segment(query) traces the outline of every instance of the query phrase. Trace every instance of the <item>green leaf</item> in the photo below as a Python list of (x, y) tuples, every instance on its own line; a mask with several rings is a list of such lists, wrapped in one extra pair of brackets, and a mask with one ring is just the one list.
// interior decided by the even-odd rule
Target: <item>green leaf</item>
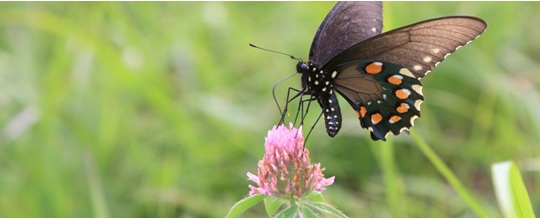
[(300, 209), (302, 213), (301, 217), (304, 218), (317, 218), (317, 216), (312, 210), (312, 209), (307, 206), (303, 206), (305, 207), (301, 207)]
[(343, 218), (347, 218), (347, 216), (342, 212), (333, 206), (330, 205), (326, 203), (316, 202), (312, 202), (314, 203), (310, 203), (309, 205), (318, 210), (332, 215), (338, 217)]
[(318, 202), (324, 202), (324, 198), (322, 194), (319, 192), (311, 192), (313, 193), (309, 194), (308, 198), (313, 201)]
[(501, 209), (505, 217), (535, 218), (535, 216), (527, 191), (518, 168), (513, 161), (508, 161), (504, 162), (496, 163), (492, 165), (493, 181), (498, 201)]
[(292, 218), (296, 215), (298, 215), (298, 205), (294, 204), (281, 212), (275, 217), (280, 218)]
[(241, 200), (234, 205), (230, 210), (226, 216), (228, 218), (235, 218), (240, 216), (241, 215), (248, 209), (260, 202), (266, 197), (262, 194), (259, 194), (255, 195), (249, 196)]
[(283, 204), (283, 203), (280, 199), (273, 197), (266, 197), (264, 200), (265, 208), (267, 213), (269, 217), (272, 217)]

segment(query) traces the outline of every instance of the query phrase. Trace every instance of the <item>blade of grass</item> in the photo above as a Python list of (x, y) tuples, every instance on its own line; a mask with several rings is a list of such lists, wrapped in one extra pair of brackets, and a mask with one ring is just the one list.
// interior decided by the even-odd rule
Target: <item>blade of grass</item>
[(496, 195), (501, 209), (505, 217), (535, 218), (535, 215), (531, 205), (527, 191), (518, 168), (513, 161), (506, 161), (493, 164), (492, 167), (492, 174)]
[(102, 183), (99, 175), (95, 168), (95, 165), (89, 152), (85, 151), (83, 155), (86, 174), (88, 181), (91, 198), (92, 200), (94, 217), (102, 218), (106, 217), (110, 217), (110, 216), (103, 190)]
[(379, 145), (381, 153), (380, 154), (380, 161), (382, 170), (386, 193), (386, 201), (389, 207), (391, 215), (394, 217), (407, 217), (406, 211), (406, 207), (404, 199), (404, 189), (401, 182), (394, 160), (394, 156), (395, 152), (394, 148), (394, 144), (392, 140), (388, 138), (388, 141), (381, 145)]
[(416, 143), (417, 146), (422, 152), (430, 161), (435, 167), (441, 175), (443, 175), (450, 184), (458, 193), (467, 204), (474, 213), (479, 217), (487, 217), (486, 213), (459, 180), (442, 160), (430, 147), (416, 132), (414, 129), (410, 129), (410, 133)]

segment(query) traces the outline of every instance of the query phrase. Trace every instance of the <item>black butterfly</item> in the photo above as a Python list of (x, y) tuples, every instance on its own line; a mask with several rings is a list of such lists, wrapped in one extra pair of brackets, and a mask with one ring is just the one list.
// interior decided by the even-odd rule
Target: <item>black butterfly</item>
[(420, 116), (420, 106), (423, 101), (422, 86), (419, 80), (432, 70), (435, 66), (460, 47), (470, 42), (483, 33), (487, 26), (486, 22), (479, 18), (464, 16), (443, 17), (420, 22), (380, 34), (382, 29), (382, 2), (338, 2), (325, 18), (317, 31), (311, 46), (308, 62), (298, 61), (297, 72), (301, 73), (302, 88), (296, 97), (308, 95), (310, 100), (317, 100), (323, 111), (327, 134), (332, 137), (340, 131), (342, 117), (335, 92), (339, 93), (346, 99), (356, 112), (362, 127), (369, 129), (373, 140), (386, 140), (386, 136), (390, 133), (397, 135), (413, 126), (413, 121)]

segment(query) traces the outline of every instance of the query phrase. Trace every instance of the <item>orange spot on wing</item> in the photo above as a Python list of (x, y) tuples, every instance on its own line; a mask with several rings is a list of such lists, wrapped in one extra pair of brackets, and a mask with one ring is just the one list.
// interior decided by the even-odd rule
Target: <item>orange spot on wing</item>
[(360, 112), (359, 110), (361, 118), (364, 118), (367, 112), (366, 108), (363, 106), (360, 107)]
[(397, 75), (394, 75), (388, 78), (388, 82), (395, 85), (400, 85), (402, 82), (402, 77)]
[(375, 125), (379, 123), (381, 120), (382, 122), (382, 115), (379, 113), (374, 113), (376, 114), (372, 114), (371, 117), (372, 123)]
[(377, 74), (381, 72), (382, 70), (382, 63), (378, 62), (372, 62), (365, 67), (365, 71), (369, 74)]
[(395, 91), (395, 95), (400, 99), (407, 99), (409, 96), (410, 95), (410, 91), (406, 89), (400, 89)]
[(396, 109), (399, 113), (404, 113), (408, 112), (409, 106), (409, 105), (405, 103), (401, 103)]
[(390, 123), (395, 123), (400, 121), (401, 119), (401, 117), (395, 115), (390, 118)]

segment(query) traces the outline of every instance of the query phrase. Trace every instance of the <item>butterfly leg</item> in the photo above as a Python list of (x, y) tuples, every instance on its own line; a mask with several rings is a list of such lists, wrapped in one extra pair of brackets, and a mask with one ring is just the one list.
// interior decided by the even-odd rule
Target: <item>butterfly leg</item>
[(323, 112), (322, 110), (314, 124), (311, 127), (307, 135), (306, 136), (305, 141), (306, 143), (310, 135), (321, 118), (323, 114)]
[[(312, 101), (317, 100), (316, 96), (310, 95), (309, 98), (300, 100), (297, 112), (294, 123), (295, 125), (297, 121), (299, 116), (300, 116), (300, 126), (303, 126), (304, 122), (304, 118), (305, 119), (307, 115)], [(317, 119), (311, 127), (307, 135), (306, 136), (305, 141), (306, 143), (310, 135), (314, 128), (321, 118), (323, 114), (322, 110)], [(307, 101), (307, 106), (305, 106), (305, 105)], [(308, 95), (303, 95), (306, 96)], [(304, 96), (300, 97), (301, 98)]]
[[(288, 109), (289, 103), (290, 103), (297, 98), (300, 97), (305, 94), (306, 90), (304, 89), (300, 90), (289, 86), (286, 99), (287, 100), (283, 110), (281, 113), (281, 117), (279, 122), (278, 125), (283, 124), (288, 111)], [(291, 92), (293, 91), (297, 93), (295, 95), (291, 97)], [(278, 107), (279, 109), (279, 104)], [(277, 101), (276, 102), (277, 104)]]
[[(302, 125), (304, 124), (304, 120), (307, 115), (312, 101), (316, 100), (316, 97), (312, 95), (307, 99), (302, 99), (303, 96), (307, 96), (308, 95), (303, 95), (300, 100), (295, 118), (294, 124), (296, 124), (296, 120), (297, 122), (299, 115), (301, 119), (300, 125)], [(307, 101), (307, 105), (308, 106), (304, 107), (306, 105), (304, 105)]]

